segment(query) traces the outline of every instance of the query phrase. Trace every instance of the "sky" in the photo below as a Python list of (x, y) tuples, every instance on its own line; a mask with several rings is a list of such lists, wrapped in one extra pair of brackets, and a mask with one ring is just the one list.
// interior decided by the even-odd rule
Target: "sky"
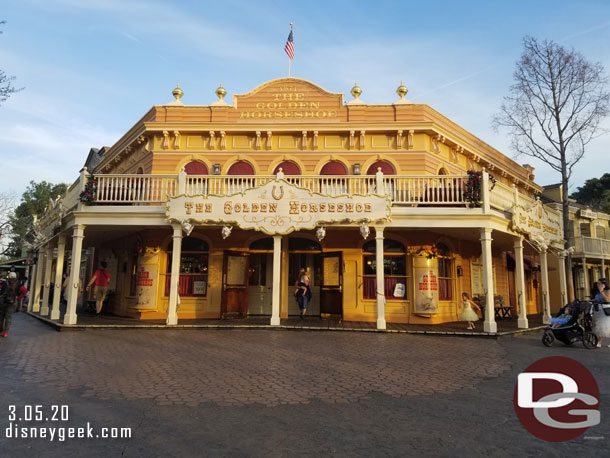
[[(343, 92), (350, 101), (349, 91), (356, 81), (363, 91), (361, 99), (369, 103), (393, 103), (400, 80), (409, 88), (408, 100), (427, 104), (516, 161), (535, 165), (536, 182), (542, 185), (560, 182), (560, 175), (545, 164), (527, 156), (515, 157), (506, 131), (494, 132), (491, 123), (511, 85), (513, 71), (522, 51), (522, 38), (526, 35), (552, 40), (582, 53), (590, 61), (601, 62), (610, 73), (610, 1), (434, 1), (289, 1), (35, 0), (0, 0), (0, 31), (0, 69), (15, 77), (15, 86), (25, 88), (0, 105), (0, 191), (21, 195), (31, 180), (73, 183), (91, 147), (111, 146), (153, 106), (172, 102), (171, 92), (178, 82), (185, 93), (183, 103), (203, 106), (216, 101), (215, 90), (221, 82), (228, 92), (226, 100), (236, 93), (243, 93), (270, 79), (287, 76), (288, 59), (283, 50), (291, 21), (294, 25), (295, 58), (292, 64), (292, 76), (306, 78), (333, 92)], [(570, 192), (589, 179), (610, 171), (610, 132), (590, 142), (586, 156), (574, 169)], [(610, 119), (602, 127), (610, 131)]]

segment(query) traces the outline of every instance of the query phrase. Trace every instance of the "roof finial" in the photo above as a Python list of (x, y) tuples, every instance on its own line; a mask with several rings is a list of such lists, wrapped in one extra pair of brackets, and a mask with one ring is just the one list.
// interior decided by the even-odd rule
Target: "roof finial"
[(351, 91), (352, 96), (353, 94), (354, 99), (358, 99), (358, 97), (362, 94), (362, 90), (358, 85), (356, 81), (355, 84), (352, 88)]
[(221, 82), (220, 85), (216, 90), (215, 93), (219, 99), (220, 100), (222, 100), (226, 94), (227, 92), (223, 87)]
[(404, 85), (403, 81), (401, 80), (400, 86), (397, 88), (396, 92), (400, 97), (401, 100), (404, 100), (404, 98), (408, 92), (408, 90)]
[(178, 83), (177, 86), (172, 92), (172, 95), (175, 97), (176, 101), (179, 101), (181, 97), (185, 94), (184, 93), (180, 88)]

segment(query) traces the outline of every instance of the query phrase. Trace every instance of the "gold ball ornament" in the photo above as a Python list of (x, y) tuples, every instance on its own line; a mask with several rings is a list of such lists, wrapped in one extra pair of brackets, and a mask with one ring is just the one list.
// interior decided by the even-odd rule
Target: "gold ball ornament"
[(185, 94), (184, 93), (179, 86), (179, 84), (177, 84), (177, 87), (172, 91), (172, 95), (175, 97), (176, 101), (179, 101), (181, 97)]
[(358, 86), (357, 81), (354, 86), (352, 88), (350, 92), (351, 92), (352, 96), (356, 99), (362, 94), (362, 89)]
[(223, 87), (221, 82), (220, 85), (216, 90), (215, 93), (219, 99), (220, 100), (222, 100), (226, 94), (227, 92)]

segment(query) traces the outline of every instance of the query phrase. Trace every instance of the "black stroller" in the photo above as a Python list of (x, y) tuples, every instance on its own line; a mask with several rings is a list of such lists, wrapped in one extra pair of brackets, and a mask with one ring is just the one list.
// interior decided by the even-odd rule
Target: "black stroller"
[(566, 324), (556, 328), (550, 326), (545, 329), (542, 339), (543, 344), (548, 347), (552, 346), (555, 340), (561, 341), (566, 345), (571, 345), (575, 342), (582, 341), (584, 347), (588, 349), (596, 348), (598, 340), (597, 336), (592, 330), (592, 324), (593, 304), (590, 302), (575, 301), (561, 308), (555, 317), (559, 317), (564, 314), (566, 308), (569, 307), (572, 311), (572, 317)]

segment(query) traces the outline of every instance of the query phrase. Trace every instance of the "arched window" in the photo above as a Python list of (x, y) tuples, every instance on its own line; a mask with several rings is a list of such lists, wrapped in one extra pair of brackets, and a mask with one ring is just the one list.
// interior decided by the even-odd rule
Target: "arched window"
[(330, 161), (323, 166), (320, 172), (320, 175), (347, 175), (347, 170), (345, 166), (341, 162), (337, 161)]
[(445, 168), (441, 168), (438, 172), (438, 175), (447, 175), (449, 174), (447, 170)]
[(395, 171), (392, 165), (385, 161), (376, 161), (370, 166), (367, 171), (367, 175), (375, 175), (380, 167), (382, 171), (386, 175), (395, 175)]
[(138, 167), (137, 172), (136, 170), (136, 174), (143, 174), (144, 172), (142, 167)]
[(191, 161), (184, 166), (185, 172), (189, 175), (208, 175), (208, 170), (205, 164), (199, 161)]
[(282, 168), (282, 172), (286, 175), (301, 175), (301, 172), (297, 164), (291, 161), (283, 161), (275, 167), (273, 174), (276, 175), (279, 171), (280, 168)]
[(250, 250), (263, 251), (273, 251), (273, 239), (270, 237), (265, 237), (267, 238), (262, 238), (255, 241), (250, 244)]
[(450, 301), (453, 297), (452, 284), (453, 286), (453, 260), (449, 248), (443, 243), (437, 243), (436, 247), (438, 262), (438, 275), (439, 297), (439, 301)]
[(247, 162), (243, 161), (237, 161), (231, 165), (227, 173), (229, 175), (254, 175), (254, 170), (251, 164)]
[[(182, 297), (205, 297), (207, 294), (209, 247), (208, 243), (200, 239), (193, 237), (183, 237), (181, 245), (180, 276), (179, 279), (179, 295)], [(171, 273), (173, 242), (170, 242), (167, 248), (168, 256), (165, 295), (169, 297), (170, 289)]]
[[(409, 297), (408, 292), (409, 283), (407, 271), (406, 250), (404, 245), (397, 241), (390, 239), (384, 239), (384, 291), (386, 300), (404, 300)], [(363, 254), (363, 295), (364, 299), (376, 299), (376, 293), (377, 289), (376, 280), (376, 241), (373, 240), (366, 243), (362, 248)]]

